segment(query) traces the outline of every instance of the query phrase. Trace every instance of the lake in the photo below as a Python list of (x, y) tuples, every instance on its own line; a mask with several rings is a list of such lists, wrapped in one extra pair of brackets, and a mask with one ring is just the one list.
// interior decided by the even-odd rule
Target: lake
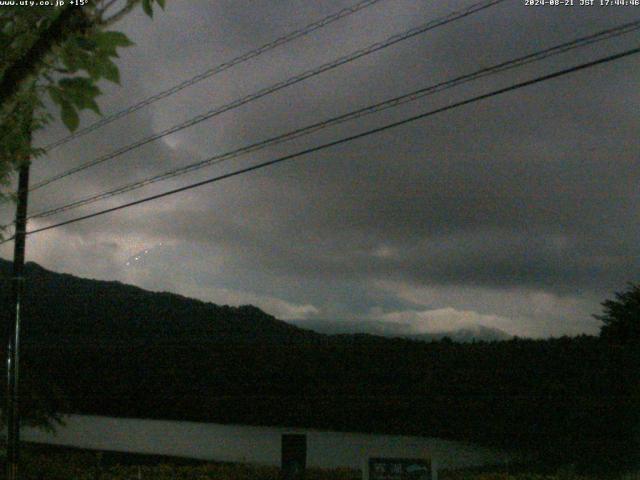
[(364, 459), (370, 456), (411, 457), (431, 457), (442, 468), (503, 464), (510, 458), (504, 452), (460, 442), (424, 437), (351, 433), (279, 427), (266, 427), (123, 418), (82, 415), (70, 415), (65, 417), (65, 424), (53, 434), (30, 428), (23, 428), (21, 438), (27, 441), (92, 449), (175, 456), (206, 460), (250, 463), (279, 466), (281, 451), (281, 435), (285, 433), (303, 433), (307, 435), (307, 466), (312, 467), (331, 468), (340, 467), (361, 468)]

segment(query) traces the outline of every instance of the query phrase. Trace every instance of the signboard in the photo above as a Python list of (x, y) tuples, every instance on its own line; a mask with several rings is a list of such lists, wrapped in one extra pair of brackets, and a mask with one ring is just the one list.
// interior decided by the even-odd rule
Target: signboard
[(282, 441), (281, 470), (283, 480), (302, 480), (304, 477), (304, 473), (306, 466), (307, 440), (305, 434), (282, 434)]
[(389, 458), (370, 458), (368, 464), (368, 478), (364, 480), (435, 480), (437, 478), (432, 470), (432, 463), (430, 459)]

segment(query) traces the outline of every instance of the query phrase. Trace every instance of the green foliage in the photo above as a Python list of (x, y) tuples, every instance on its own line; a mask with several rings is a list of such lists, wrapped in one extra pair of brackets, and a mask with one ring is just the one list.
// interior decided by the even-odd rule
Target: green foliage
[(3, 6), (0, 18), (0, 41), (3, 47), (0, 51), (0, 72), (4, 70), (15, 62), (26, 51), (33, 45), (38, 38), (38, 27), (53, 18), (55, 13), (53, 9), (26, 8), (19, 6)]
[(153, 5), (154, 1), (163, 9), (165, 8), (165, 0), (147, 0), (143, 0), (142, 5), (143, 10), (149, 17), (153, 17)]
[[(15, 92), (3, 95), (0, 104), (0, 190), (9, 183), (11, 175), (23, 161), (43, 153), (31, 147), (31, 133), (47, 124), (53, 117), (45, 109), (44, 99), (47, 95), (59, 109), (59, 116), (70, 131), (76, 130), (80, 122), (79, 112), (86, 110), (101, 113), (96, 99), (101, 93), (98, 83), (103, 80), (120, 84), (120, 75), (115, 60), (120, 49), (134, 45), (124, 33), (109, 30), (109, 26), (140, 3), (147, 14), (152, 16), (154, 2), (164, 9), (165, 0), (127, 0), (121, 3), (98, 0), (81, 7), (69, 5), (59, 8), (41, 7), (3, 6), (0, 13), (0, 81), (15, 86)], [(0, 194), (0, 200), (10, 198), (7, 194)], [(111, 11), (119, 6), (121, 10)]]
[[(83, 7), (76, 7), (67, 3), (66, 7), (56, 8), (45, 7), (3, 6), (0, 12), (0, 83), (8, 88), (0, 91), (0, 202), (14, 197), (8, 193), (3, 193), (3, 189), (9, 186), (12, 174), (24, 163), (41, 154), (43, 150), (31, 147), (32, 133), (46, 125), (53, 117), (46, 109), (43, 100), (47, 94), (60, 109), (60, 118), (69, 130), (76, 131), (80, 122), (79, 111), (88, 110), (101, 114), (96, 98), (102, 93), (97, 84), (102, 80), (120, 83), (119, 69), (113, 60), (118, 57), (118, 49), (134, 45), (124, 33), (108, 30), (111, 21), (128, 12), (140, 0), (128, 0), (121, 10), (107, 17), (105, 4), (115, 5), (111, 2), (92, 1)], [(26, 424), (52, 428), (59, 420), (60, 405), (55, 402), (56, 397), (50, 378), (39, 381), (30, 379), (26, 368), (26, 387), (22, 396), (23, 418)], [(164, 7), (164, 2), (157, 1), (160, 6)], [(0, 229), (0, 240), (4, 232)]]
[[(70, 479), (85, 480), (129, 480), (139, 478), (146, 480), (277, 480), (282, 479), (280, 469), (276, 467), (245, 464), (217, 463), (167, 457), (149, 457), (144, 455), (69, 449), (62, 447), (54, 447), (27, 445), (23, 455), (21, 465), (21, 478), (28, 480), (65, 480)], [(522, 464), (516, 471), (505, 472), (503, 468), (480, 467), (457, 470), (441, 470), (438, 475), (441, 480), (639, 480), (638, 474), (616, 474), (612, 472), (604, 475), (581, 474), (576, 472), (574, 466), (568, 465), (553, 470), (543, 466)], [(360, 480), (363, 476), (359, 470), (347, 468), (324, 469), (308, 468), (305, 472), (305, 480)]]
[[(185, 460), (173, 463), (171, 458), (162, 459), (161, 463), (151, 462), (136, 463), (137, 455), (130, 455), (125, 464), (108, 462), (103, 459), (101, 452), (78, 451), (60, 449), (49, 451), (45, 448), (29, 448), (23, 457), (21, 475), (24, 480), (66, 480), (70, 479), (83, 480), (129, 480), (139, 478), (147, 480), (277, 480), (281, 478), (280, 469), (275, 467), (243, 464), (192, 462)], [(340, 469), (308, 469), (305, 476), (306, 480), (360, 480), (361, 476), (357, 470), (342, 468)]]
[(33, 89), (21, 93), (19, 102), (13, 110), (12, 116), (8, 121), (0, 122), (0, 202), (9, 199), (13, 199), (13, 194), (2, 193), (2, 188), (9, 185), (12, 173), (18, 169), (20, 165), (32, 156), (38, 155), (40, 151), (31, 147), (31, 138), (29, 131), (42, 127), (50, 117), (44, 112), (34, 115), (33, 110), (41, 107), (42, 103), (40, 98)]
[(629, 283), (626, 291), (615, 293), (615, 300), (607, 300), (602, 303), (604, 314), (593, 316), (604, 324), (601, 328), (601, 337), (605, 339), (619, 344), (640, 345), (640, 284)]
[[(96, 84), (99, 80), (103, 79), (119, 84), (120, 80), (118, 68), (112, 59), (118, 57), (118, 48), (126, 47), (134, 44), (122, 33), (114, 31), (99, 31), (88, 35), (76, 36), (54, 51), (60, 60), (62, 67), (55, 70), (59, 75), (57, 80), (48, 75), (49, 82), (46, 88), (51, 98), (61, 109), (61, 117), (66, 126), (72, 131), (78, 128), (79, 120), (78, 111), (88, 109), (100, 114), (100, 110), (95, 99), (102, 93)], [(75, 76), (79, 73), (83, 73), (88, 76)]]

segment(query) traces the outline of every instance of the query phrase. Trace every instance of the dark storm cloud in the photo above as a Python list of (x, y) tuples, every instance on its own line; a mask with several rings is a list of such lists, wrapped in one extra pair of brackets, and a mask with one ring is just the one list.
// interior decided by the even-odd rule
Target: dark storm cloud
[[(638, 62), (631, 58), (447, 112), (426, 120), (271, 168), (98, 219), (68, 226), (29, 241), (35, 259), (53, 268), (136, 282), (149, 288), (176, 290), (216, 301), (251, 301), (286, 316), (355, 317), (424, 322), (489, 322), (512, 333), (541, 335), (595, 330), (588, 315), (598, 310), (598, 301), (638, 276), (640, 261), (637, 252), (638, 181)], [(528, 8), (518, 1), (512, 1), (416, 38), (156, 142), (34, 196), (33, 210), (194, 161), (371, 103), (627, 21), (631, 10), (575, 7), (571, 9)], [(122, 56), (123, 88), (108, 87), (103, 110), (111, 112), (349, 3), (344, 2), (201, 2), (177, 3), (150, 22), (138, 13), (121, 25), (139, 44)], [(318, 33), (209, 80), (56, 151), (48, 163), (38, 167), (34, 177), (43, 178), (316, 65), (470, 3), (388, 0)], [(638, 44), (638, 33), (442, 93), (403, 107), (331, 129), (226, 165), (206, 170), (111, 201), (111, 205), (256, 162), (360, 131)], [(132, 251), (163, 240), (170, 242), (165, 258), (137, 272), (125, 270), (123, 261)], [(64, 134), (58, 125), (43, 134), (43, 141)]]

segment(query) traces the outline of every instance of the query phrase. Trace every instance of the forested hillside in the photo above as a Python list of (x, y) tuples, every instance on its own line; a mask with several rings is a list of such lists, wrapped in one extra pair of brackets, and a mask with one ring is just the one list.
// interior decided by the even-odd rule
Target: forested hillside
[[(50, 272), (34, 264), (27, 265), (29, 288), (24, 307), (24, 369), (31, 389), (44, 388), (60, 411), (151, 418), (309, 427), (425, 435), (512, 447), (530, 448), (544, 455), (612, 465), (631, 460), (637, 450), (639, 354), (636, 345), (617, 345), (591, 336), (542, 340), (516, 339), (502, 342), (459, 344), (450, 341), (426, 342), (361, 335), (322, 335), (290, 326), (253, 307), (218, 306), (166, 293), (154, 293), (114, 282), (98, 282)], [(8, 290), (6, 280), (2, 289), (3, 312), (8, 312)], [(5, 280), (9, 263), (0, 263)]]

